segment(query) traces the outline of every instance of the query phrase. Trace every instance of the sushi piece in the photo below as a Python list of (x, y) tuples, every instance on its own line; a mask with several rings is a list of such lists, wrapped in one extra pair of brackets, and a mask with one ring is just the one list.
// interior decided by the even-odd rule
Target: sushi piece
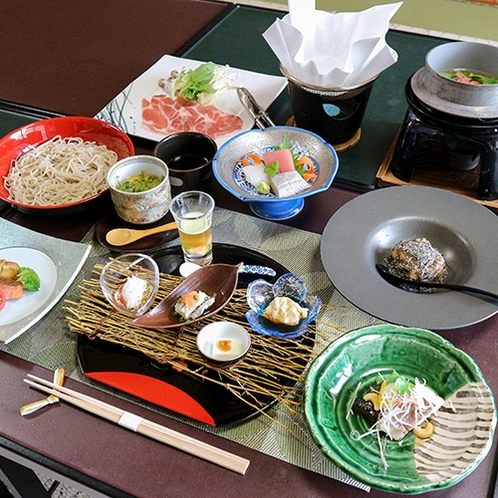
[(270, 186), (277, 197), (287, 197), (301, 193), (311, 187), (296, 170), (276, 174), (270, 178)]
[(177, 314), (181, 316), (184, 321), (191, 320), (198, 318), (215, 302), (214, 298), (201, 291), (192, 291), (181, 296), (177, 301), (174, 309)]
[(263, 154), (263, 160), (267, 167), (276, 162), (274, 161), (278, 162), (278, 173), (282, 173), (295, 171), (294, 161), (290, 149), (285, 148), (272, 151)]

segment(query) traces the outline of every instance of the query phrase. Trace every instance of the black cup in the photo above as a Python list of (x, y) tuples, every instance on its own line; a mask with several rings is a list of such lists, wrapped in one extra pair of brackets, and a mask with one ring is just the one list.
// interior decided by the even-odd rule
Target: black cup
[(164, 161), (167, 165), (169, 170), (169, 177), (173, 196), (182, 192), (192, 190), (203, 190), (205, 184), (212, 176), (212, 160), (217, 151), (217, 146), (214, 140), (208, 136), (197, 132), (178, 132), (167, 137), (162, 140), (155, 146), (153, 154)]

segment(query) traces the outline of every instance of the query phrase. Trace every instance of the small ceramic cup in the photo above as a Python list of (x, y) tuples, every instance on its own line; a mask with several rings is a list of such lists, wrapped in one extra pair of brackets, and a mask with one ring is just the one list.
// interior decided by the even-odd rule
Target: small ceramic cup
[(210, 364), (220, 367), (226, 367), (239, 362), (247, 353), (251, 345), (251, 339), (250, 335), (246, 329), (240, 325), (232, 322), (224, 321), (219, 322), (214, 322), (207, 325), (199, 331), (196, 342), (200, 353)]
[[(138, 224), (147, 224), (155, 222), (167, 214), (171, 198), (171, 189), (169, 181), (169, 172), (165, 162), (155, 156), (135, 155), (118, 161), (109, 171), (107, 175), (107, 182), (110, 188), (111, 197), (118, 216), (129, 223)], [(117, 189), (118, 183), (136, 175), (140, 175), (142, 172), (152, 174), (162, 178), (161, 183), (151, 189), (140, 192), (128, 192)]]
[(161, 159), (167, 164), (170, 175), (170, 182), (173, 195), (190, 190), (203, 190), (204, 183), (212, 177), (212, 160), (217, 151), (217, 146), (214, 140), (208, 136), (197, 132), (180, 132), (168, 136), (156, 144), (153, 152), (155, 156)]

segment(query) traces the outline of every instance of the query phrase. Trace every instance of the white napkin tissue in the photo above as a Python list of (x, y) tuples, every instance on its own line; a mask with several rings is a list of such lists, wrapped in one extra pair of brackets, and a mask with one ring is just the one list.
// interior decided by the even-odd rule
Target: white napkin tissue
[(289, 13), (282, 18), (277, 20), (262, 34), (280, 61), (285, 73), (302, 84), (326, 90), (350, 88), (360, 86), (375, 77), (397, 61), (397, 52), (388, 46), (385, 37), (388, 30), (390, 21), (403, 2), (375, 6), (360, 12), (351, 12), (331, 13), (315, 9), (315, 0), (288, 0)]

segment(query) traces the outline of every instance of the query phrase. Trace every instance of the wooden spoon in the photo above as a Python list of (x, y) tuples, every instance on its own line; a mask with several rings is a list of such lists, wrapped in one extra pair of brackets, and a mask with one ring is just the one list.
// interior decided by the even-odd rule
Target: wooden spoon
[(106, 234), (106, 239), (109, 244), (116, 246), (126, 245), (153, 234), (169, 231), (177, 228), (177, 224), (173, 221), (164, 225), (144, 230), (123, 228), (119, 228), (111, 230)]

